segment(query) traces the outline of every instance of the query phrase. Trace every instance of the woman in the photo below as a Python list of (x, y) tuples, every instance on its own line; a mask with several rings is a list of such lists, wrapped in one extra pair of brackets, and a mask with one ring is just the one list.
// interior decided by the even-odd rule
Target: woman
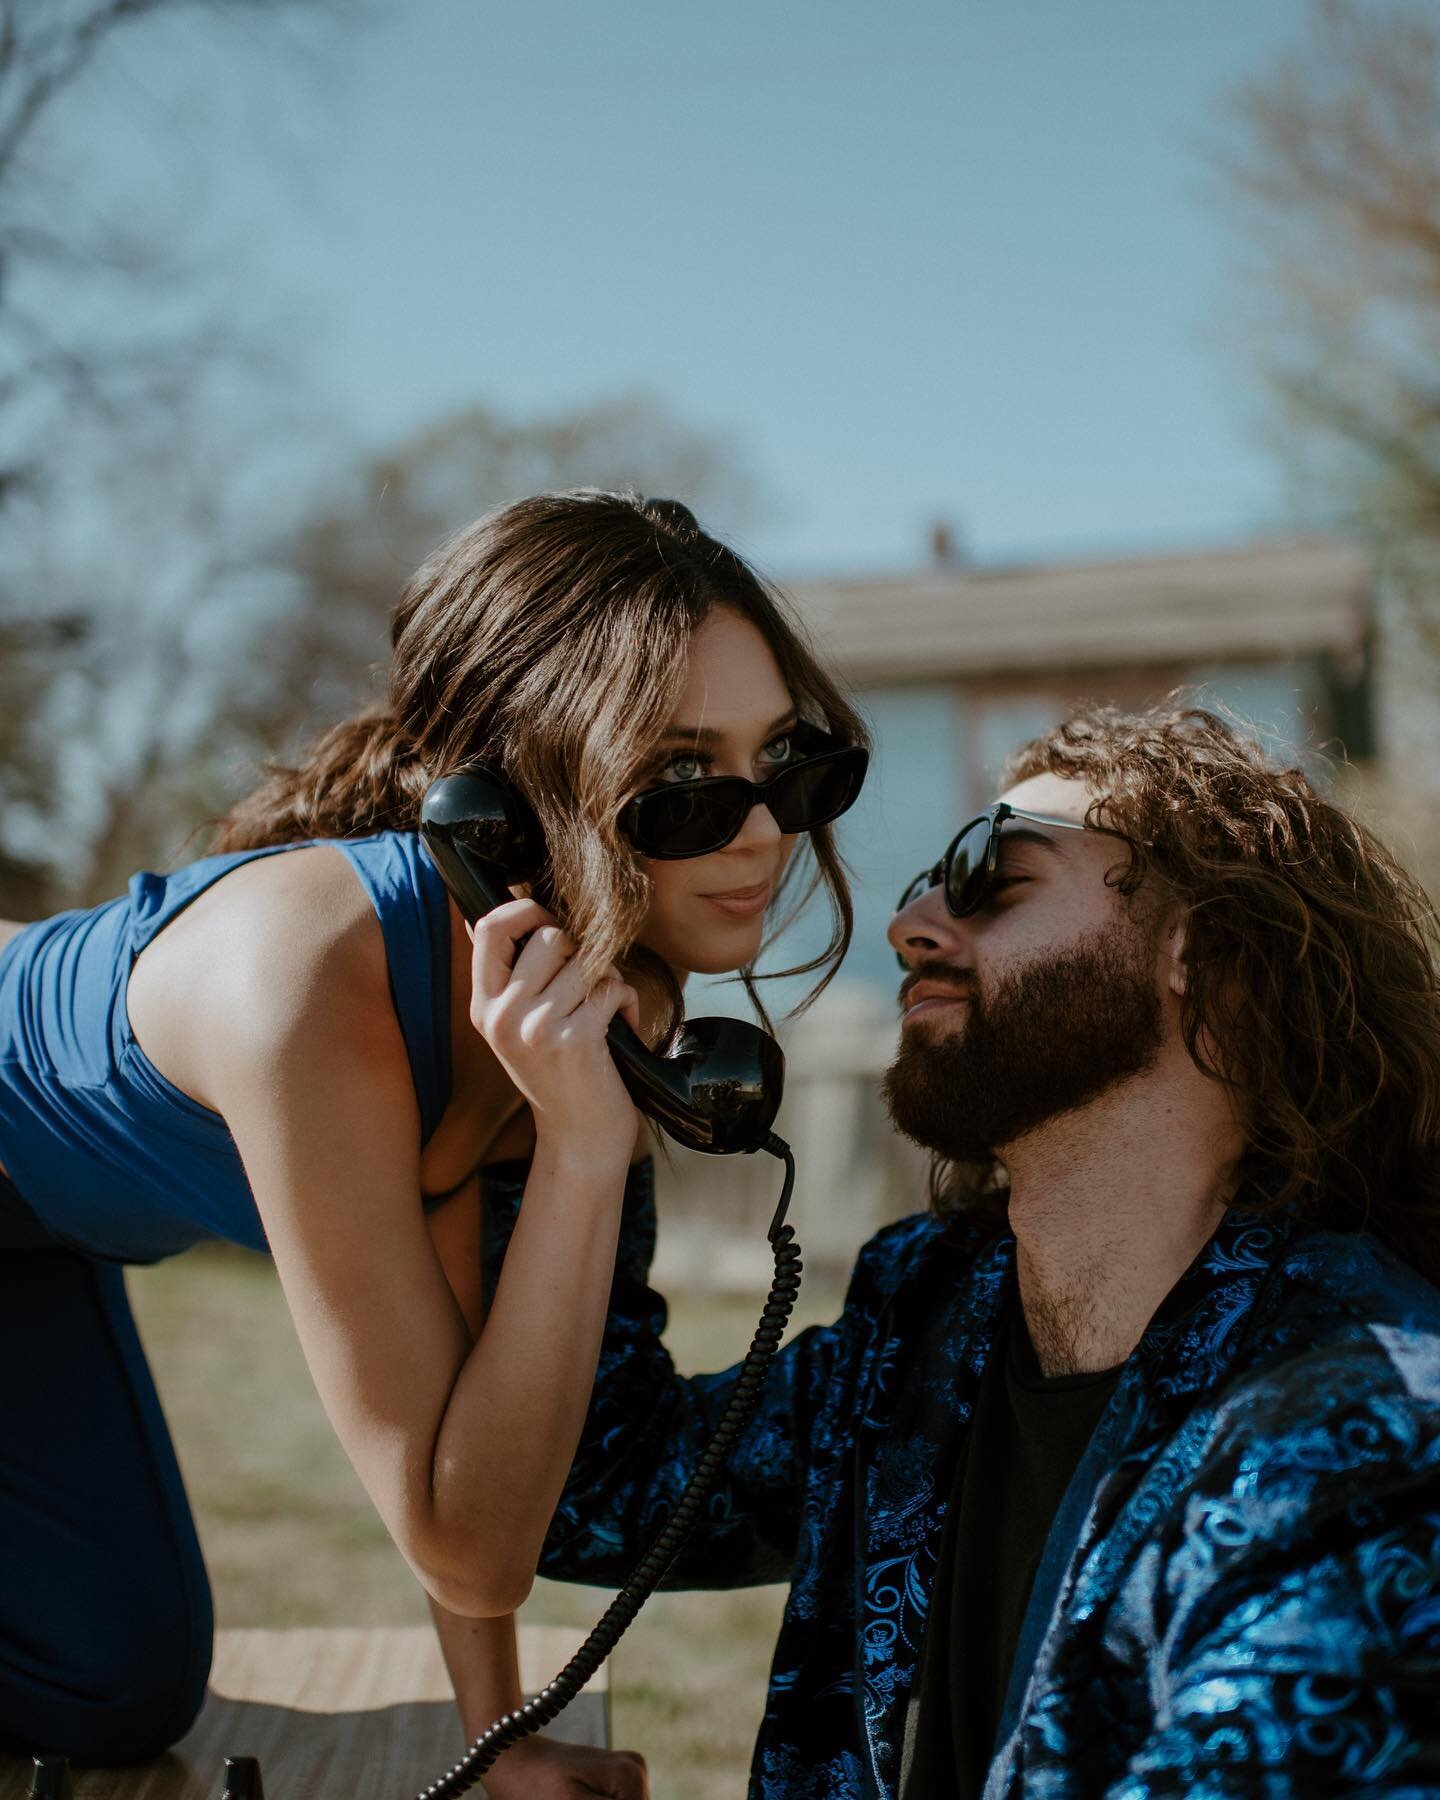
[[(686, 973), (750, 970), (774, 899), (794, 886), (793, 837), (758, 803), (718, 848), (635, 830), (636, 795), (720, 775), (762, 782), (826, 741), (863, 742), (862, 725), (750, 570), (677, 504), (588, 492), (530, 498), (478, 522), (441, 549), (411, 580), (395, 612), (388, 703), (329, 732), (299, 769), (281, 769), (223, 820), (213, 856), (166, 876), (142, 874), (110, 905), (0, 932), (0, 1692), (0, 1739), (101, 1763), (155, 1754), (185, 1731), (204, 1693), (212, 1629), (208, 1584), (172, 1450), (125, 1300), (120, 1268), (217, 1236), (271, 1251), (322, 1403), (377, 1509), (429, 1596), (468, 1736), (519, 1701), (512, 1626), (576, 1444), (594, 1374), (623, 1195), (649, 1175), (637, 1152), (637, 1118), (604, 1045), (607, 1023), (620, 1012), (655, 1042), (674, 1022)], [(480, 759), (501, 765), (539, 813), (551, 862), (542, 888), (487, 915), (470, 937), (414, 832), (420, 801), (435, 775)], [(637, 1760), (534, 1740), (507, 1753), (485, 1779), (496, 1796), (642, 1792)], [(480, 1229), (487, 1187), (524, 1181), (524, 1206), (489, 1313), (481, 1319)], [(829, 831), (809, 833), (836, 920), (829, 948), (807, 967), (828, 979), (849, 941), (849, 903)]]

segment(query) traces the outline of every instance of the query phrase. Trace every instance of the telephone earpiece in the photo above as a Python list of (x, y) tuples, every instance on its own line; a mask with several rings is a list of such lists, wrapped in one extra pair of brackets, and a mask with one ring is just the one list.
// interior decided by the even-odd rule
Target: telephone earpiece
[[(616, 1018), (607, 1034), (621, 1077), (635, 1104), (684, 1147), (713, 1154), (749, 1153), (766, 1147), (783, 1093), (784, 1056), (775, 1040), (750, 1022), (720, 1017), (686, 1021), (672, 1054), (660, 1056), (648, 1049), (626, 1021)], [(519, 791), (499, 773), (481, 765), (435, 780), (424, 797), (419, 834), (468, 923), (510, 899), (509, 886), (533, 882), (544, 869), (546, 854), (538, 819)]]

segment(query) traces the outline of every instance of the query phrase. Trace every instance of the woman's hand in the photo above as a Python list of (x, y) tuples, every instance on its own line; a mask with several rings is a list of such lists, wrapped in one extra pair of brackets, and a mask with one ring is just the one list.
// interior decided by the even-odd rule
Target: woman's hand
[(639, 1117), (620, 1079), (606, 1041), (606, 1029), (617, 1014), (639, 1030), (638, 996), (614, 968), (598, 983), (588, 987), (580, 971), (575, 941), (539, 903), (526, 899), (507, 903), (486, 914), (473, 928), (471, 1019), (531, 1107), (538, 1140), (577, 1143), (592, 1160), (612, 1151), (621, 1163), (630, 1161)]
[(587, 1796), (603, 1796), (610, 1800), (648, 1800), (649, 1792), (645, 1760), (636, 1752), (605, 1750), (567, 1743), (542, 1736), (532, 1736), (503, 1753), (484, 1777), (484, 1791), (495, 1800), (578, 1800)]

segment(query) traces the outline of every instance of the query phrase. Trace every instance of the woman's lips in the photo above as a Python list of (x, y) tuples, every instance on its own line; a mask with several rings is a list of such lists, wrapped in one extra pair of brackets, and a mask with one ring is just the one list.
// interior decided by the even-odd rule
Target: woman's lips
[(728, 891), (724, 893), (702, 895), (701, 898), (733, 917), (748, 917), (763, 911), (771, 896), (772, 890), (770, 883), (763, 883), (753, 887)]

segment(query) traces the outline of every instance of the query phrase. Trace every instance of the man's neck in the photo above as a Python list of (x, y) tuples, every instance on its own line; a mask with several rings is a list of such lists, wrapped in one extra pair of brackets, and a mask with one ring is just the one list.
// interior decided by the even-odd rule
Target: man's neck
[(1128, 1358), (1162, 1300), (1218, 1226), (1235, 1184), (1234, 1169), (1243, 1143), (1222, 1090), (1187, 1060), (1159, 1066), (1076, 1112), (1060, 1116), (1004, 1153), (1011, 1179), (1010, 1222), (1017, 1238), (1020, 1296), (1033, 1346), (1046, 1375), (1104, 1370)]

